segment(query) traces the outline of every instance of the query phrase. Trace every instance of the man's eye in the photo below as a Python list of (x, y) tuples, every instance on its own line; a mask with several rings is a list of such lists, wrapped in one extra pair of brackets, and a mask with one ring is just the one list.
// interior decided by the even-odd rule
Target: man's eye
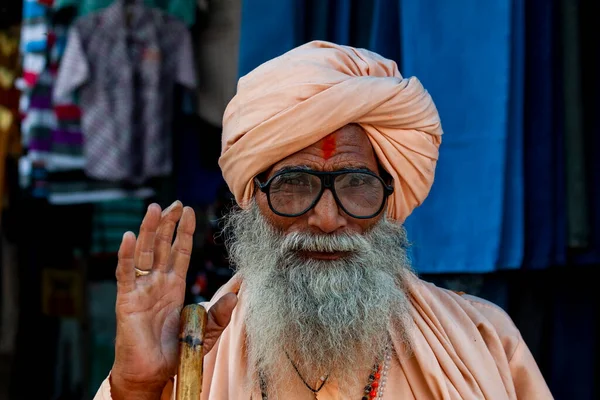
[(354, 177), (352, 178), (351, 178), (348, 184), (349, 186), (354, 187), (361, 186), (365, 184), (365, 180), (361, 178)]
[(308, 185), (309, 183), (307, 180), (298, 178), (286, 178), (282, 183), (286, 185), (303, 186)]

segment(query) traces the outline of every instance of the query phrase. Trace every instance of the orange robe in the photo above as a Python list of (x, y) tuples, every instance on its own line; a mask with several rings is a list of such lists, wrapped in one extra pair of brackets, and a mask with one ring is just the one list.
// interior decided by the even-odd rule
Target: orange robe
[[(554, 399), (530, 351), (510, 317), (499, 307), (483, 299), (468, 295), (461, 295), (415, 278), (410, 285), (411, 310), (416, 329), (412, 331), (413, 356), (404, 356), (402, 340), (394, 332), (390, 332), (397, 354), (392, 360), (383, 398), (387, 400), (398, 399), (440, 399), (465, 400), (478, 399), (501, 400), (541, 400)], [(244, 286), (235, 278), (222, 287), (211, 302), (230, 291), (238, 292), (239, 300), (230, 323), (215, 346), (205, 358), (202, 400), (238, 400), (261, 399), (258, 387), (251, 393), (244, 388), (247, 370), (244, 335)], [(326, 384), (317, 396), (318, 400), (343, 400), (334, 381)], [(307, 399), (310, 395), (301, 383), (286, 388), (285, 400)], [(108, 377), (98, 391), (95, 400), (111, 400)], [(172, 399), (175, 382), (171, 381), (163, 392), (162, 400)]]

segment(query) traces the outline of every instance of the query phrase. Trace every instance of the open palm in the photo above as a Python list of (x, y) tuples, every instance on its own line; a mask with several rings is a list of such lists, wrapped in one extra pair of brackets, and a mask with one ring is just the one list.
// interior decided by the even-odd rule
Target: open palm
[[(119, 252), (119, 260), (116, 273), (118, 287), (116, 304), (117, 332), (115, 347), (115, 360), (111, 374), (112, 382), (118, 386), (126, 387), (128, 392), (135, 391), (159, 392), (176, 372), (178, 360), (178, 339), (180, 315), (184, 302), (187, 272), (191, 255), (195, 225), (194, 211), (177, 201), (162, 212), (157, 204), (150, 205), (141, 225), (138, 239), (132, 232), (125, 233)], [(211, 308), (206, 329), (205, 352), (208, 352), (228, 322), (236, 302), (236, 296), (232, 294), (224, 297)], [(147, 273), (137, 277), (136, 269)]]

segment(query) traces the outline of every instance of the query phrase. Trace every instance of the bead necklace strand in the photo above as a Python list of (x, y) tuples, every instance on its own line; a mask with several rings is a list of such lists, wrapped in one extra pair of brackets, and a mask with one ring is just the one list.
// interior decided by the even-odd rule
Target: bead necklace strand
[(369, 383), (365, 387), (363, 396), (361, 400), (376, 400), (383, 399), (383, 395), (388, 373), (391, 356), (389, 346), (384, 353), (383, 364), (380, 362), (375, 365), (373, 370), (369, 377)]
[(317, 394), (322, 388), (325, 384), (329, 376), (329, 375), (324, 376), (320, 377), (321, 384), (317, 387), (319, 388), (314, 389), (305, 381), (296, 365), (286, 352), (286, 355), (288, 359), (292, 365), (297, 374), (300, 378), (306, 387), (315, 394), (315, 399), (317, 396)]
[[(365, 387), (361, 400), (382, 400), (390, 367), (391, 355), (390, 347), (388, 346), (383, 357), (383, 360), (375, 364), (369, 376), (368, 383)], [(289, 360), (300, 378), (307, 388), (314, 394), (314, 398), (317, 399), (317, 395), (327, 381), (328, 375), (320, 378), (321, 382), (317, 389), (313, 389), (304, 379), (291, 359)], [(261, 377), (260, 382), (262, 400), (268, 400), (266, 392), (266, 381)]]
[(381, 380), (377, 394), (376, 400), (383, 400), (384, 389), (387, 382), (388, 375), (391, 361), (391, 351), (388, 346), (385, 353), (383, 363), (383, 369), (380, 373), (380, 378)]

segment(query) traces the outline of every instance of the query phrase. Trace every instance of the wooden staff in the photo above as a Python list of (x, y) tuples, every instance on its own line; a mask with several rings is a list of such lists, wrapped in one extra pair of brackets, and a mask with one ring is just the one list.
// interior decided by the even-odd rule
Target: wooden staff
[(199, 400), (201, 395), (202, 388), (203, 368), (203, 347), (204, 337), (207, 320), (207, 312), (203, 306), (196, 304), (191, 304), (184, 307), (181, 314), (180, 324), (179, 347), (180, 351), (179, 358), (178, 373), (176, 383), (176, 400)]

